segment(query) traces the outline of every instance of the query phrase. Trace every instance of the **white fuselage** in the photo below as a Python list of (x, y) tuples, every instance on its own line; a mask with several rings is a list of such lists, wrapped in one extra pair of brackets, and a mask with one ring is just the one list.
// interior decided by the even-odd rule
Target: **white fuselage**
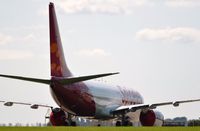
[(111, 117), (111, 116), (110, 112), (118, 107), (125, 105), (143, 104), (143, 99), (141, 95), (136, 91), (132, 89), (127, 89), (124, 87), (118, 86), (114, 86), (100, 83), (96, 82), (86, 82), (84, 83), (88, 86), (89, 90), (93, 97), (95, 102), (96, 110), (95, 117), (99, 118), (100, 117)]

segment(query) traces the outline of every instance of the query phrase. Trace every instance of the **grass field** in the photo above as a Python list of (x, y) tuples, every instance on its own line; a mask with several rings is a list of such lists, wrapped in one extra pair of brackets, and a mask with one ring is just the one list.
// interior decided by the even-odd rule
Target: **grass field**
[(200, 127), (0, 127), (0, 130), (7, 131), (47, 131), (45, 130), (50, 131), (148, 131), (146, 130), (151, 131), (200, 131)]

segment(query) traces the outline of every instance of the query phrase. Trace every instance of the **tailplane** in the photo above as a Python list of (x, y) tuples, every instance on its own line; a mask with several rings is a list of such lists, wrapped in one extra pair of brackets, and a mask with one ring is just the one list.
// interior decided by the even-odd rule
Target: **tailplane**
[[(65, 85), (67, 85), (75, 83), (84, 81), (89, 80), (90, 80), (94, 79), (108, 76), (112, 75), (119, 74), (118, 72), (114, 73), (110, 73), (100, 74), (85, 76), (76, 77), (72, 77), (68, 78), (70, 77), (65, 78), (65, 77), (60, 78), (57, 80), (60, 84)], [(12, 75), (8, 75), (0, 74), (0, 77), (2, 77), (14, 79), (26, 81), (38, 83), (50, 85), (52, 81), (53, 80), (45, 79), (33, 78), (29, 77), (17, 76)]]
[(68, 68), (66, 64), (61, 40), (58, 25), (56, 15), (53, 2), (52, 4), (51, 2), (49, 5), (49, 18), (50, 36), (50, 51), (51, 69), (51, 76), (62, 77), (72, 77), (72, 74)]

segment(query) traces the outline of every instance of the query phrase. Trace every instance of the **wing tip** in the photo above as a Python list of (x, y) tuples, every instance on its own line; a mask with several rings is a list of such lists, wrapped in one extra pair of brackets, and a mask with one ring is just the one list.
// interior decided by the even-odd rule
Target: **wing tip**
[(121, 72), (113, 72), (115, 73), (111, 73), (111, 75), (121, 74), (119, 73)]

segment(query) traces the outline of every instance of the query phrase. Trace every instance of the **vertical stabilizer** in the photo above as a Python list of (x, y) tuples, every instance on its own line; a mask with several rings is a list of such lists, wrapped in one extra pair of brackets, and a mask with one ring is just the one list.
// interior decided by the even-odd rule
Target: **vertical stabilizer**
[(72, 76), (72, 75), (66, 64), (61, 40), (59, 30), (55, 12), (54, 5), (55, 4), (51, 3), (49, 5), (49, 18), (50, 36), (50, 51), (51, 69), (51, 76), (62, 77), (68, 77)]

